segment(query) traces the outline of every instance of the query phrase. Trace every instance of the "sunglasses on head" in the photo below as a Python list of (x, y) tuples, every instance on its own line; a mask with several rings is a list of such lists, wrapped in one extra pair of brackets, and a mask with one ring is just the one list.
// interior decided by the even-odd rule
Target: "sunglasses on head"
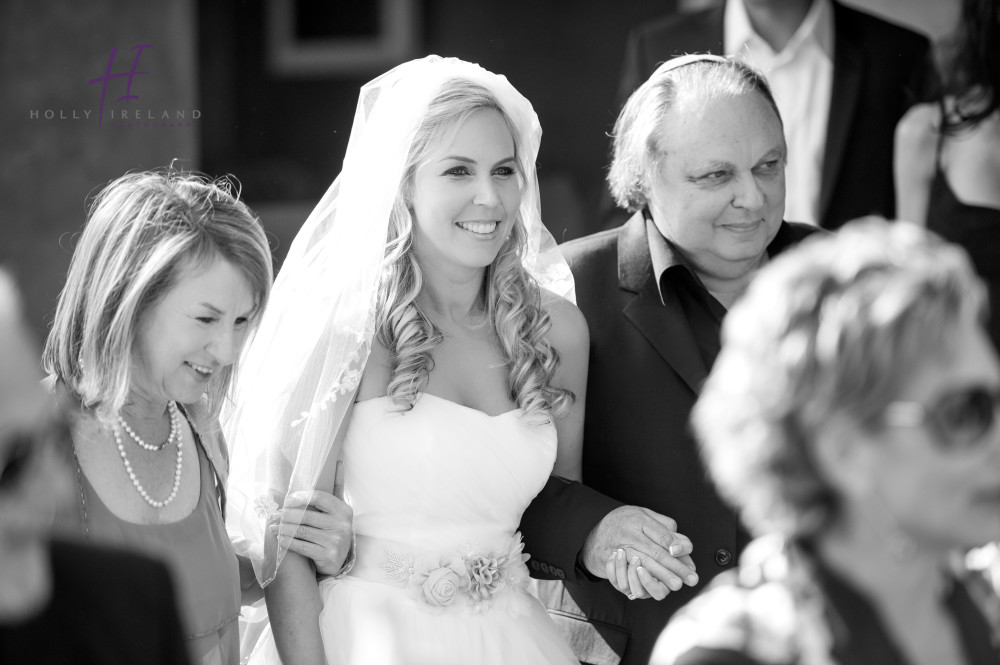
[(981, 385), (975, 385), (952, 391), (947, 393), (930, 405), (926, 405), (916, 402), (896, 402), (889, 404), (883, 415), (884, 424), (895, 427), (918, 427), (924, 425), (930, 427), (944, 448), (972, 448), (987, 440), (986, 436), (995, 428), (1000, 402), (1000, 389)]

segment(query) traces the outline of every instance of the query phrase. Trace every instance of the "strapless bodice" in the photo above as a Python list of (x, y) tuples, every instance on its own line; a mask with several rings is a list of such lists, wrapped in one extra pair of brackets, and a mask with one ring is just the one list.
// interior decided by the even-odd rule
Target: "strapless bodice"
[[(495, 416), (425, 393), (409, 411), (402, 411), (386, 396), (355, 403), (343, 446), (346, 497), (354, 509), (356, 562), (348, 576), (324, 579), (319, 588), (323, 605), (320, 624), (327, 662), (333, 665), (391, 664), (480, 665), (570, 665), (577, 662), (542, 605), (527, 592), (528, 577), (516, 531), (523, 511), (544, 485), (554, 466), (557, 430), (547, 414), (527, 415), (518, 408)], [(280, 663), (271, 633), (266, 632), (250, 660), (251, 665)]]
[(494, 416), (424, 392), (410, 411), (401, 411), (387, 396), (356, 403), (344, 442), (345, 490), (354, 511), (356, 532), (361, 536), (406, 544), (419, 550), (441, 550), (475, 544), (488, 548), (508, 542), (528, 504), (543, 487), (553, 467), (556, 451), (556, 429), (547, 414), (527, 415), (519, 408)]

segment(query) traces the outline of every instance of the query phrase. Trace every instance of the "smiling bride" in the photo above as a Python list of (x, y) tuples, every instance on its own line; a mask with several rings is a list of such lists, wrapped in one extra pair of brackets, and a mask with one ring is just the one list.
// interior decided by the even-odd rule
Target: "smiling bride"
[[(522, 512), (552, 474), (578, 480), (589, 342), (586, 323), (572, 302), (572, 276), (540, 219), (535, 163), (541, 131), (531, 105), (503, 78), (466, 62), (432, 56), (400, 66), (363, 87), (343, 171), (300, 231), (277, 282), (260, 331), (242, 360), (234, 414), (226, 425), (233, 456), (231, 528), (240, 532), (265, 588), (270, 625), (249, 659), (259, 663), (576, 663), (541, 604), (527, 593), (528, 573), (517, 528)], [(285, 549), (285, 540), (303, 526), (286, 510), (276, 531), (264, 526), (293, 492), (333, 489), (339, 459), (345, 469), (344, 485), (356, 519), (355, 563), (347, 573), (318, 581), (307, 559)]]

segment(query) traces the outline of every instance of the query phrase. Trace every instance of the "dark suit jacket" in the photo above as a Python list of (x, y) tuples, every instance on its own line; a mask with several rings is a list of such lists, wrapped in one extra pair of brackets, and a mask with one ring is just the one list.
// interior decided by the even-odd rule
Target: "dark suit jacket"
[(19, 625), (0, 627), (0, 663), (44, 663), (48, 665), (117, 665), (131, 663), (158, 665), (187, 665), (189, 661), (178, 614), (172, 581), (164, 564), (139, 555), (115, 549), (57, 541), (50, 548), (53, 573), (53, 594), (48, 606), (38, 615)]
[[(899, 119), (927, 85), (926, 79), (930, 76), (929, 41), (916, 33), (848, 7), (834, 1), (834, 60), (832, 89), (819, 204), (819, 219), (824, 228), (835, 228), (854, 218), (875, 213), (891, 219), (895, 213), (895, 204), (892, 167), (894, 130)], [(677, 55), (699, 52), (723, 53), (723, 6), (692, 12), (682, 12), (644, 24), (633, 31), (627, 43), (621, 88), (622, 100), (650, 76), (659, 64)]]
[[(670, 615), (720, 571), (732, 567), (745, 540), (735, 513), (722, 502), (705, 474), (689, 425), (689, 415), (709, 368), (698, 351), (692, 329), (668, 290), (662, 304), (651, 262), (645, 221), (639, 212), (624, 225), (561, 245), (575, 276), (578, 304), (590, 326), (591, 346), (583, 452), (583, 485), (552, 479), (527, 509), (521, 524), (534, 577), (565, 580), (565, 584), (541, 582), (542, 599), (584, 663), (613, 663), (622, 655), (622, 663), (646, 665), (656, 639)], [(673, 518), (694, 544), (693, 558), (700, 578), (699, 587), (671, 593), (665, 600), (629, 600), (604, 580), (591, 580), (576, 568), (576, 559), (587, 535), (610, 510), (623, 504), (642, 506)], [(772, 255), (817, 230), (813, 226), (783, 223), (768, 250)]]

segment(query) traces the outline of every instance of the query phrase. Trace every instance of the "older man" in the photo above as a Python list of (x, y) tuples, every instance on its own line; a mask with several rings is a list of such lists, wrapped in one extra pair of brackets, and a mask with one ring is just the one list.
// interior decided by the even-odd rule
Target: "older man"
[[(584, 663), (646, 664), (658, 633), (672, 613), (719, 572), (732, 566), (746, 539), (735, 514), (723, 503), (706, 477), (688, 423), (690, 411), (719, 349), (719, 330), (726, 311), (767, 259), (814, 231), (814, 227), (783, 222), (786, 150), (781, 118), (765, 79), (744, 64), (714, 56), (686, 56), (665, 63), (630, 97), (616, 123), (610, 185), (619, 204), (636, 212), (624, 226), (563, 245), (577, 282), (578, 304), (590, 323), (592, 344), (585, 429), (583, 484), (552, 480), (526, 512), (522, 525), (535, 576), (566, 580), (562, 583), (541, 583), (541, 595)], [(671, 534), (677, 529), (691, 539), (698, 580), (695, 590), (680, 587), (671, 577), (682, 573), (684, 562), (670, 555)], [(621, 576), (618, 551), (625, 550), (629, 574)], [(658, 514), (641, 513), (623, 504), (643, 506)]]
[(926, 37), (835, 0), (728, 0), (679, 11), (635, 27), (627, 41), (621, 85), (622, 98), (633, 91), (663, 60), (684, 53), (707, 52), (738, 57), (766, 74), (784, 119), (790, 157), (786, 198), (786, 218), (832, 229), (855, 217), (874, 213), (892, 217), (895, 206), (892, 175), (893, 134), (896, 123), (929, 82), (930, 44)]

